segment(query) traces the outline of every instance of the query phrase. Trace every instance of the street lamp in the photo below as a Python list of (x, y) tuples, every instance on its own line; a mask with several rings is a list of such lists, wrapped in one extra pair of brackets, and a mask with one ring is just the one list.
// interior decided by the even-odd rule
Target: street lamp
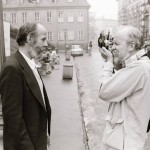
[(66, 45), (67, 33), (67, 29), (64, 29), (64, 33), (65, 43), (65, 55), (66, 53)]

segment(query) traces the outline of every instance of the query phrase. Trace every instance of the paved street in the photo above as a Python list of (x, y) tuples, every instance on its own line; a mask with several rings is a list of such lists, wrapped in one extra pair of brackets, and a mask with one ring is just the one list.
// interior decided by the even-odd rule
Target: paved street
[[(98, 50), (98, 48), (94, 48), (91, 56), (90, 57), (87, 53), (82, 57), (76, 57), (75, 60), (77, 74), (79, 90), (81, 97), (85, 123), (86, 124), (86, 128), (89, 140), (89, 142), (88, 142), (90, 150), (100, 150), (103, 132), (104, 131), (105, 123), (104, 119), (107, 112), (108, 106), (109, 105), (98, 98), (99, 81), (102, 74), (102, 69), (103, 63), (102, 59)], [(149, 134), (144, 150), (150, 150), (150, 136)]]
[(71, 80), (63, 80), (62, 77), (62, 66), (65, 62), (61, 54), (61, 65), (57, 66), (55, 66), (56, 70), (55, 68), (50, 75), (43, 77), (46, 87), (50, 101), (52, 109), (52, 122), (51, 141), (51, 145), (50, 150), (85, 150), (85, 146), (83, 136), (84, 138), (84, 135), (82, 125), (82, 121), (79, 104), (79, 98), (77, 84), (75, 71), (73, 74), (73, 79)]
[(100, 100), (98, 97), (99, 82), (102, 71), (103, 62), (99, 53), (98, 50), (94, 49), (93, 48), (92, 54), (90, 57), (86, 52), (83, 57), (77, 57), (74, 59), (77, 73), (78, 82), (79, 90), (81, 97), (85, 123), (86, 125), (86, 129), (88, 133), (88, 138), (89, 142), (88, 142), (90, 149), (91, 150), (100, 150), (101, 148), (101, 143), (103, 131), (105, 126), (104, 119), (107, 112), (108, 104)]

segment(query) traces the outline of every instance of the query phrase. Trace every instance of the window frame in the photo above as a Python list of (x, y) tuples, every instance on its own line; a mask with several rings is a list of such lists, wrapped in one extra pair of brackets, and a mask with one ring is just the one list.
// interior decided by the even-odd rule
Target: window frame
[(16, 24), (17, 22), (17, 13), (16, 12), (12, 12), (11, 15), (11, 22), (12, 24)]
[(78, 15), (78, 22), (84, 22), (84, 17), (83, 12), (79, 12)]
[(49, 41), (53, 41), (53, 32), (52, 31), (48, 31), (47, 34), (47, 38)]
[(63, 13), (65, 13), (63, 11), (59, 11), (58, 14), (58, 21), (59, 23), (63, 23), (64, 22), (64, 18), (63, 15), (64, 17)]
[[(49, 23), (53, 22), (52, 21), (52, 12), (48, 11), (50, 12), (47, 12), (46, 18), (46, 22)], [(48, 20), (49, 20), (49, 21), (48, 22)]]
[[(36, 12), (34, 13), (34, 19), (36, 23), (39, 23), (40, 22), (40, 13), (39, 12)], [(38, 15), (37, 14), (38, 14)], [(36, 16), (37, 15), (37, 16)], [(38, 18), (38, 19), (37, 19)]]
[(64, 35), (65, 37), (64, 32), (65, 31), (59, 31), (58, 34), (58, 41), (64, 41), (65, 39)]
[(74, 22), (74, 17), (73, 12), (69, 12), (68, 15), (68, 22), (70, 23)]
[(22, 22), (25, 23), (27, 22), (27, 12), (22, 12)]
[(79, 30), (78, 33), (78, 39), (79, 41), (83, 41), (85, 37), (84, 32), (83, 30)]

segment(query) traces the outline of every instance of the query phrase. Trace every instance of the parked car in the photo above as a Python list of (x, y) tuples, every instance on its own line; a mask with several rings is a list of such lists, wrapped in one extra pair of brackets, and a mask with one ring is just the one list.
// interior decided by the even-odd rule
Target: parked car
[(71, 48), (71, 55), (74, 56), (83, 56), (83, 50), (80, 45), (72, 45)]

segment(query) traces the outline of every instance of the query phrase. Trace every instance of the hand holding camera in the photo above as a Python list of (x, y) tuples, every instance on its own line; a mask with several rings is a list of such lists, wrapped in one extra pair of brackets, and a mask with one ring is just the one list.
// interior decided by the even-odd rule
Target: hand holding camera
[(111, 52), (104, 47), (103, 47), (100, 49), (101, 55), (105, 60), (107, 62), (108, 61), (113, 62), (113, 56)]
[(113, 63), (114, 67), (114, 69), (118, 70), (122, 68), (122, 63), (119, 59), (119, 55), (117, 51), (115, 49), (111, 51), (111, 52), (104, 47), (101, 47), (103, 48), (99, 51), (101, 51), (101, 55), (107, 63), (109, 61)]

